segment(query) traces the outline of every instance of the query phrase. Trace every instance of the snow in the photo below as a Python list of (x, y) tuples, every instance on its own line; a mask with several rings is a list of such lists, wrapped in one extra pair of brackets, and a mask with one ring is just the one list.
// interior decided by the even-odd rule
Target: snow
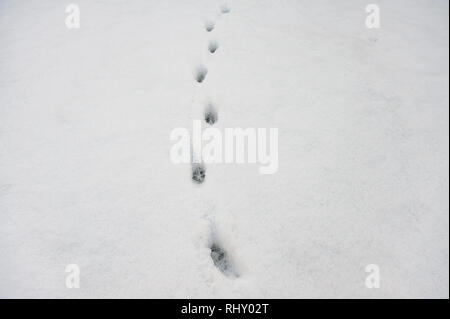
[[(381, 29), (368, 29), (365, 25), (367, 1), (299, 0), (229, 0), (227, 13), (221, 12), (223, 1), (199, 0), (72, 1), (80, 7), (80, 29), (68, 29), (65, 25), (67, 3), (59, 1), (0, 1), (0, 297), (113, 298), (349, 298), (449, 298), (448, 108), (448, 1), (376, 0), (381, 10)], [(193, 120), (202, 118), (207, 100), (216, 104), (218, 115), (217, 128), (279, 128), (279, 172), (260, 176), (257, 164), (207, 164), (205, 183), (192, 183), (190, 164), (173, 164), (170, 159), (170, 132), (177, 127), (191, 128)], [(218, 244), (227, 254), (236, 276), (226, 276), (213, 263), (210, 246)], [(65, 266), (73, 263), (80, 267), (80, 289), (67, 289)], [(380, 267), (380, 289), (367, 289), (365, 266), (373, 263)], [(195, 71), (202, 65), (208, 70), (204, 82), (195, 82)], [(210, 39), (219, 45), (214, 55), (208, 51)], [(214, 30), (206, 31), (213, 21)]]

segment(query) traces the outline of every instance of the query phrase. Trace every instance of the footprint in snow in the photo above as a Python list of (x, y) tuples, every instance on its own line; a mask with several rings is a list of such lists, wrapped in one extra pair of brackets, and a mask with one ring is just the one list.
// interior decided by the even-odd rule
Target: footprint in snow
[(239, 276), (234, 268), (228, 255), (226, 251), (216, 243), (213, 243), (210, 248), (210, 255), (212, 260), (214, 264), (225, 276), (233, 278), (239, 277)]
[(230, 12), (231, 10), (231, 8), (226, 4), (224, 4), (220, 7), (221, 13), (226, 14)]
[(207, 70), (203, 65), (200, 65), (195, 72), (195, 78), (198, 83), (202, 83), (204, 80), (206, 76), (208, 71)]
[(208, 48), (210, 53), (212, 53), (212, 54), (216, 52), (216, 51), (219, 47), (219, 45), (217, 41), (215, 40), (211, 40), (209, 43)]
[(207, 32), (211, 32), (214, 29), (215, 25), (213, 21), (209, 20), (205, 23), (205, 28)]
[(218, 114), (217, 110), (211, 102), (206, 106), (204, 113), (204, 117), (207, 124), (212, 125), (216, 123), (218, 119)]
[(202, 184), (204, 181), (206, 177), (206, 170), (203, 164), (199, 163), (196, 163), (192, 164), (192, 179), (195, 183)]

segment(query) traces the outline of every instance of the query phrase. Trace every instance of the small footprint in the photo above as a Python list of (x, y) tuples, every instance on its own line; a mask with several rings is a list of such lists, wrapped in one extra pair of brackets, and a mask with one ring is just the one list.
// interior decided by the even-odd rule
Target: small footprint
[(216, 123), (218, 119), (218, 113), (216, 109), (212, 103), (208, 103), (207, 107), (205, 108), (204, 117), (207, 124), (212, 125)]
[(195, 73), (195, 78), (198, 83), (202, 83), (204, 80), (206, 76), (208, 71), (207, 72), (207, 68), (202, 65), (198, 67)]
[(205, 168), (203, 164), (194, 163), (192, 166), (192, 180), (197, 183), (200, 184), (204, 182), (206, 176), (206, 172)]
[(215, 25), (213, 21), (209, 20), (205, 23), (205, 28), (207, 32), (211, 32), (214, 29)]
[(227, 4), (223, 4), (220, 8), (220, 9), (223, 14), (226, 14), (230, 12), (231, 10), (231, 9)]
[(210, 258), (212, 259), (213, 263), (224, 275), (228, 277), (235, 278), (239, 277), (239, 274), (232, 260), (227, 252), (224, 248), (220, 243), (217, 236), (218, 235), (216, 225), (213, 217), (209, 218), (210, 236), (209, 248), (210, 250)]
[(226, 251), (216, 243), (213, 243), (210, 248), (210, 255), (212, 260), (214, 264), (225, 276), (234, 278), (239, 276), (235, 270)]
[(212, 54), (216, 52), (216, 51), (219, 47), (219, 45), (217, 41), (215, 40), (211, 40), (208, 46), (208, 48), (210, 52), (211, 54), (212, 52)]

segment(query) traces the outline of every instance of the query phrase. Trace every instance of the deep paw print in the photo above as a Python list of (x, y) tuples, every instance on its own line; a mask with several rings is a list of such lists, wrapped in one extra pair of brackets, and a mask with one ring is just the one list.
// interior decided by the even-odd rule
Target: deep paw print
[(206, 177), (206, 171), (204, 165), (200, 164), (193, 164), (192, 169), (192, 180), (196, 183), (200, 184), (203, 183)]
[(210, 255), (212, 260), (214, 264), (225, 276), (234, 278), (238, 277), (238, 275), (232, 264), (228, 255), (226, 251), (216, 243), (213, 243), (210, 248)]
[(209, 103), (205, 109), (204, 116), (205, 122), (210, 125), (212, 125), (216, 123), (218, 119), (218, 113), (216, 109), (212, 103)]

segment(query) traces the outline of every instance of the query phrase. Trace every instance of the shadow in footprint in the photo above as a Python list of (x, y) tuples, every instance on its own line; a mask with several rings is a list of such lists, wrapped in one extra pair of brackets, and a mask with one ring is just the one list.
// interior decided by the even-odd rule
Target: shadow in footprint
[(195, 78), (198, 83), (202, 83), (204, 80), (206, 76), (208, 71), (207, 72), (207, 68), (202, 65), (198, 67), (195, 73)]
[(215, 53), (216, 51), (219, 47), (219, 45), (217, 41), (215, 40), (211, 40), (209, 43), (208, 48), (210, 52), (211, 53)]
[(205, 108), (204, 117), (207, 124), (212, 125), (216, 123), (218, 119), (218, 114), (217, 110), (212, 103), (208, 103), (207, 107)]
[(207, 217), (209, 221), (210, 232), (209, 250), (210, 248), (210, 257), (215, 267), (223, 274), (228, 277), (232, 278), (236, 278), (241, 277), (232, 259), (219, 240), (216, 225), (214, 220), (214, 216)]
[(202, 184), (204, 181), (206, 177), (206, 170), (203, 164), (199, 163), (193, 163), (192, 166), (192, 178), (193, 182), (200, 184)]
[(216, 243), (213, 243), (210, 248), (210, 255), (212, 260), (214, 264), (225, 276), (234, 278), (238, 277), (238, 275), (235, 270), (226, 251)]
[(209, 22), (208, 20), (205, 24), (205, 28), (207, 32), (211, 32), (214, 28), (215, 26), (214, 22), (209, 20)]

